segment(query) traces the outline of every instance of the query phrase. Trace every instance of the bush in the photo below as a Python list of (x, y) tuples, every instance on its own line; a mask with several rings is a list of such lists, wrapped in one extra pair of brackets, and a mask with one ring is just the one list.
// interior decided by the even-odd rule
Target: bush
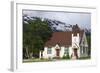
[(61, 58), (64, 59), (70, 59), (69, 55), (65, 55)]

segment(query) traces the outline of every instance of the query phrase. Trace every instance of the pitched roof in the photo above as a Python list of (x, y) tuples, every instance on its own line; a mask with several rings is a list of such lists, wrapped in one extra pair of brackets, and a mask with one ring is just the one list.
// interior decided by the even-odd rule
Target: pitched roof
[(71, 40), (72, 42), (71, 37), (71, 32), (54, 32), (52, 35), (52, 36), (49, 41), (46, 42), (45, 46), (50, 46), (48, 47), (52, 46), (56, 46), (54, 45), (59, 44), (61, 46), (67, 46), (71, 45)]
[(84, 32), (84, 30), (80, 30), (77, 24), (75, 25), (77, 26), (73, 26), (72, 31), (60, 32), (55, 32), (53, 33), (51, 39), (50, 37), (50, 41), (49, 39), (45, 44), (45, 46), (50, 47), (55, 46), (57, 44), (60, 46), (65, 46), (65, 47), (73, 45), (72, 44), (72, 33), (73, 33), (75, 37), (78, 32), (80, 37), (80, 42), (81, 42)]
[[(47, 41), (45, 45), (45, 46), (52, 47), (50, 46), (55, 46), (57, 44), (60, 46), (71, 46), (72, 44), (72, 33), (74, 33), (69, 31), (67, 32), (55, 32), (53, 33), (51, 38), (49, 38), (51, 39)], [(78, 31), (80, 38), (80, 42), (81, 42), (83, 35), (84, 31), (80, 31), (79, 33)], [(75, 31), (74, 34), (76, 33)]]

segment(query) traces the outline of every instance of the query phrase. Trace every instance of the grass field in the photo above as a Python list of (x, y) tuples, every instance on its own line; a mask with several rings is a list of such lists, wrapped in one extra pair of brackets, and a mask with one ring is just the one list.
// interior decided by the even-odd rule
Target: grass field
[(28, 61), (28, 63), (31, 62), (44, 62), (53, 61), (55, 60), (46, 59), (42, 59), (36, 58), (38, 59), (25, 59), (24, 58), (23, 63), (27, 63)]
[[(62, 60), (60, 61), (65, 60), (67, 61), (68, 60), (73, 60), (71, 59), (42, 59), (36, 58), (38, 59), (34, 58), (36, 59), (32, 58), (34, 59), (23, 59), (23, 63), (27, 63), (38, 62), (50, 62), (59, 61)], [(76, 60), (87, 60), (92, 58), (89, 57), (82, 57), (78, 59)]]

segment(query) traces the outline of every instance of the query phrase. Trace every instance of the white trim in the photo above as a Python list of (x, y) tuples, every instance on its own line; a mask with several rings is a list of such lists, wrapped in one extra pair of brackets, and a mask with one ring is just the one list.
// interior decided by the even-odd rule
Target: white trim
[[(13, 14), (14, 12), (13, 18), (15, 19), (11, 21), (15, 21), (12, 23), (14, 23), (12, 31), (15, 31), (11, 34), (13, 34), (12, 38), (13, 37), (12, 41), (13, 39), (12, 43), (14, 43), (12, 47), (12, 56), (13, 54), (12, 61), (12, 65), (11, 67), (13, 71), (17, 71), (15, 70), (20, 71), (20, 70), (24, 71), (22, 70), (26, 71), (25, 70), (44, 69), (44, 70), (48, 68), (45, 66), (49, 66), (47, 67), (51, 69), (53, 68), (57, 68), (60, 67), (58, 68), (65, 67), (63, 68), (70, 67), (74, 67), (87, 66), (96, 65), (96, 49), (93, 43), (92, 44), (92, 48), (94, 48), (90, 51), (92, 51), (92, 55), (90, 56), (92, 56), (91, 60), (80, 60), (82, 61), (78, 60), (73, 62), (74, 61), (66, 61), (68, 62), (64, 61), (51, 62), (47, 63), (49, 62), (41, 63), (42, 62), (38, 63), (30, 63), (32, 64), (26, 63), (28, 64), (22, 63), (22, 38), (21, 39), (22, 35), (22, 31), (21, 33), (22, 29), (22, 9), (26, 9), (39, 10), (44, 10), (59, 11), (63, 11), (78, 12), (90, 12), (91, 14), (91, 22), (93, 29), (96, 23), (96, 8), (94, 7), (83, 6), (83, 7), (75, 5), (70, 6), (70, 5), (46, 5), (40, 4), (40, 5), (32, 3), (33, 2), (26, 2), (29, 5), (23, 5), (25, 2), (14, 2), (13, 5), (14, 3), (13, 7), (14, 5), (13, 12), (14, 10)], [(58, 65), (59, 63), (59, 67)], [(93, 33), (93, 30), (92, 31)]]
[[(65, 2), (67, 3), (63, 2), (58, 4), (57, 2), (53, 2), (51, 5), (49, 2), (42, 2), (40, 3), (42, 4), (38, 3), (38, 1), (14, 1), (19, 4), (34, 5), (32, 4), (36, 5), (40, 6), (38, 5), (43, 6), (48, 6), (61, 7), (65, 7), (78, 8), (82, 8), (91, 9), (89, 8), (93, 9), (97, 9), (96, 8), (95, 4), (94, 6), (92, 5), (88, 5), (90, 4), (86, 5), (78, 4), (73, 3), (69, 2), (71, 3)], [(39, 2), (40, 2), (40, 1), (39, 0)]]
[(11, 15), (12, 13), (11, 20), (12, 20), (11, 23), (11, 32), (12, 30), (11, 35), (11, 70), (14, 71), (17, 69), (17, 64), (18, 66), (17, 61), (17, 33), (16, 29), (17, 31), (16, 25), (17, 27), (16, 20), (16, 3), (15, 2), (11, 2)]

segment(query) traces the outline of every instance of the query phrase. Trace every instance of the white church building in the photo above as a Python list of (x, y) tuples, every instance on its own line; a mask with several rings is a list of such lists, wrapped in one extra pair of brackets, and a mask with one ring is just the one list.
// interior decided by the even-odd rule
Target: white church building
[(44, 50), (42, 51), (40, 51), (40, 53), (39, 57), (42, 58), (56, 58), (54, 57), (58, 58), (62, 58), (64, 56), (69, 55), (69, 57), (73, 59), (77, 59), (81, 57), (87, 57), (88, 55), (88, 46), (85, 32), (79, 28), (77, 24), (75, 25), (73, 25), (72, 30), (72, 31), (59, 32), (55, 32), (53, 33), (51, 39), (50, 37), (50, 41), (49, 39), (45, 44)]

